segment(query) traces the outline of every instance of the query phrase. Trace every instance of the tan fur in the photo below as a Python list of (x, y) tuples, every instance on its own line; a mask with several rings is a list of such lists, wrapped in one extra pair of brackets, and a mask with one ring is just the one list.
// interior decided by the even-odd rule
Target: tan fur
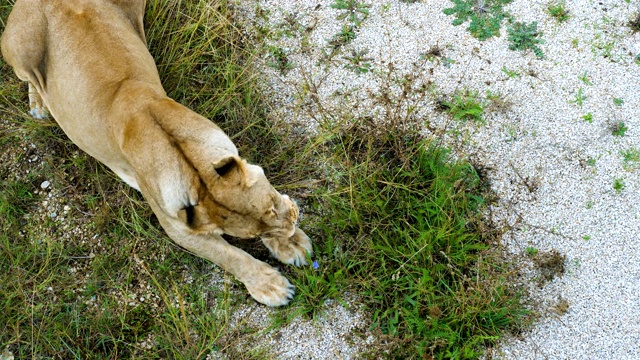
[(154, 61), (146, 47), (142, 23), (145, 0), (17, 0), (11, 13), (1, 43), (3, 56), (19, 78), (29, 82), (31, 115), (40, 118), (45, 117), (48, 110), (72, 141), (85, 151), (105, 164), (131, 186), (141, 191), (169, 236), (182, 247), (217, 264), (237, 277), (257, 301), (272, 306), (287, 305), (293, 294), (293, 287), (279, 272), (241, 250), (228, 244), (220, 235), (224, 233), (243, 238), (260, 236), (275, 257), (283, 262), (296, 265), (305, 264), (305, 256), (312, 251), (309, 238), (295, 226), (298, 216), (297, 206), (287, 197), (280, 194), (270, 185), (261, 168), (241, 159), (234, 144), (215, 124), (167, 97), (160, 81)]

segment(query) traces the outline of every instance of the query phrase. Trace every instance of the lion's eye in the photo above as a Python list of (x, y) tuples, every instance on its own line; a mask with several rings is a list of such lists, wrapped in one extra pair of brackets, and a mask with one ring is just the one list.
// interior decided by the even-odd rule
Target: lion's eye
[(275, 217), (276, 219), (278, 216), (278, 214), (275, 208), (276, 207), (272, 207), (267, 211), (265, 212), (265, 216), (271, 218)]

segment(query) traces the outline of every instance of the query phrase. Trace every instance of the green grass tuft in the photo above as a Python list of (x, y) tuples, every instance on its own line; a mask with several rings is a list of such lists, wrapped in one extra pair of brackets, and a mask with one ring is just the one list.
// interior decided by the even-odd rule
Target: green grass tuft
[(447, 15), (455, 15), (456, 19), (451, 23), (455, 26), (460, 25), (470, 20), (470, 23), (467, 29), (472, 35), (482, 41), (495, 36), (499, 36), (500, 27), (503, 20), (509, 16), (503, 9), (503, 6), (512, 2), (512, 0), (450, 0), (454, 3), (453, 7), (444, 9), (443, 12)]
[(566, 22), (570, 17), (569, 12), (566, 8), (566, 4), (563, 2), (553, 2), (547, 5), (547, 10), (550, 15), (555, 18), (558, 23)]
[(531, 50), (540, 59), (544, 58), (544, 54), (538, 45), (544, 43), (544, 40), (540, 38), (541, 34), (537, 29), (537, 22), (533, 22), (529, 24), (521, 22), (515, 22), (508, 30), (509, 50)]
[(611, 126), (611, 132), (613, 136), (619, 137), (623, 137), (628, 129), (624, 122), (617, 122)]
[[(522, 321), (524, 314), (516, 294), (507, 290), (503, 277), (495, 275), (505, 271), (506, 267), (495, 254), (488, 250), (488, 240), (496, 235), (485, 227), (480, 214), (487, 201), (479, 175), (469, 163), (454, 160), (449, 151), (397, 129), (379, 134), (357, 125), (330, 141), (334, 149), (334, 181), (330, 187), (317, 193), (317, 207), (323, 208), (324, 217), (315, 237), (324, 240), (315, 246), (319, 269), (300, 269), (295, 280), (304, 312), (314, 313), (326, 298), (338, 295), (340, 289), (353, 288), (373, 315), (374, 326), (398, 340), (393, 351), (393, 357), (476, 358), (482, 353), (484, 346), (492, 343), (503, 333), (517, 326)], [(412, 343), (409, 348), (399, 344)]]
[(467, 90), (458, 91), (444, 100), (439, 100), (439, 107), (441, 108), (455, 119), (463, 121), (472, 120), (480, 123), (484, 123), (484, 105), (477, 91)]
[(640, 168), (640, 148), (633, 147), (628, 149), (621, 152), (623, 160), (623, 166), (626, 170), (630, 170)]

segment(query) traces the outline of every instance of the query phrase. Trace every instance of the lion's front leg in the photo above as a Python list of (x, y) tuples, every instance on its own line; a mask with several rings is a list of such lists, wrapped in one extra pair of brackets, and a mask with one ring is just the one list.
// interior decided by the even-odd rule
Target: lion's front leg
[(263, 243), (278, 260), (284, 263), (298, 266), (307, 264), (306, 259), (307, 254), (311, 255), (313, 253), (311, 240), (303, 231), (296, 227), (294, 234), (288, 238), (262, 238)]
[(245, 285), (249, 293), (256, 301), (269, 306), (280, 306), (288, 304), (294, 295), (294, 288), (287, 279), (276, 270), (267, 264), (254, 258), (242, 250), (229, 244), (218, 234), (201, 235), (193, 234), (185, 236), (177, 236), (169, 230), (171, 238), (182, 247), (199, 256), (209, 260), (232, 274)]

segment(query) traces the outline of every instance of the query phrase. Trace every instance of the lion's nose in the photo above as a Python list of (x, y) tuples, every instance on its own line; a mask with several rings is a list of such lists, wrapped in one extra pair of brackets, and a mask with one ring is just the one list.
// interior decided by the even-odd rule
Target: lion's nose
[(289, 221), (291, 221), (294, 225), (297, 221), (299, 216), (299, 211), (296, 203), (292, 200), (286, 195), (283, 195), (283, 199), (285, 203), (289, 208)]

